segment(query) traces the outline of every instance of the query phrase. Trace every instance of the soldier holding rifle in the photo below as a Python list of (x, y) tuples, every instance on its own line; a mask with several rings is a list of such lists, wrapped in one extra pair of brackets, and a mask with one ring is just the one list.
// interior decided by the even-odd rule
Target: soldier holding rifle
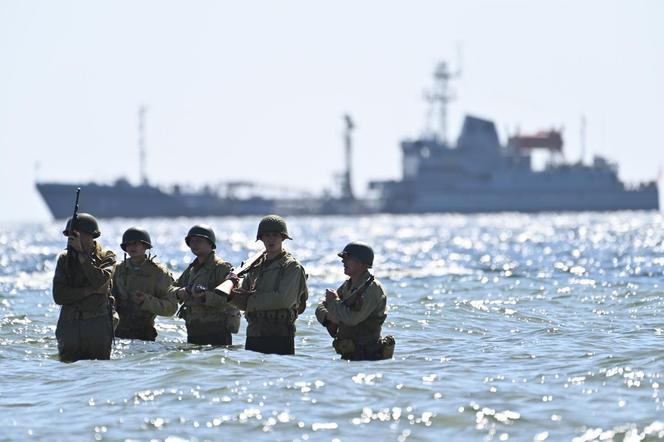
[(96, 240), (101, 234), (97, 220), (92, 215), (85, 213), (78, 213), (78, 200), (80, 189), (78, 189), (73, 217), (68, 221), (63, 233), (67, 238), (67, 250), (58, 256), (53, 283), (53, 296), (55, 303), (61, 306), (56, 332), (59, 356), (62, 361), (71, 362), (83, 359), (110, 359), (113, 336), (113, 299), (111, 295), (111, 282), (115, 259), (114, 253), (104, 249)]
[(360, 242), (350, 242), (338, 255), (342, 260), (345, 274), (350, 277), (337, 290), (326, 289), (326, 299), (317, 307), (316, 317), (334, 339), (333, 344), (335, 351), (341, 355), (342, 359), (351, 360), (376, 360), (392, 358), (395, 342), (392, 336), (381, 337), (382, 325), (386, 318), (386, 294), (381, 284), (369, 271), (373, 264), (374, 252), (368, 245)]
[(213, 229), (207, 225), (195, 225), (189, 231), (184, 240), (196, 257), (169, 290), (170, 296), (181, 303), (178, 317), (185, 319), (189, 343), (204, 345), (232, 345), (232, 333), (238, 333), (240, 319), (240, 314), (236, 307), (229, 303), (228, 297), (220, 294), (214, 289), (227, 279), (236, 280), (237, 278), (232, 272), (232, 265), (216, 256), (216, 238)]
[(285, 220), (277, 215), (270, 215), (263, 218), (259, 223), (256, 240), (261, 240), (266, 249), (246, 271), (246, 276), (242, 281), (241, 288), (232, 291), (232, 302), (245, 312), (245, 316), (248, 322), (245, 349), (270, 354), (294, 354), (295, 319), (304, 311), (308, 294), (305, 271), (298, 261), (283, 247), (283, 241), (290, 238)]

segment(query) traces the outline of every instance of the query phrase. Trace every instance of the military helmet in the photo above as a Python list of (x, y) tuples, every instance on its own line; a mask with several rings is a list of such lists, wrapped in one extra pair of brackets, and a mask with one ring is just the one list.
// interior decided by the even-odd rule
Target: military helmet
[(355, 258), (369, 267), (372, 267), (373, 263), (374, 255), (373, 249), (365, 243), (361, 242), (349, 242), (344, 248), (342, 252), (338, 253), (338, 256), (342, 258), (347, 256)]
[(216, 248), (216, 239), (215, 234), (211, 226), (203, 224), (195, 225), (191, 227), (185, 239), (186, 244), (189, 246), (189, 241), (191, 237), (201, 237), (206, 239), (211, 242), (213, 250)]
[[(77, 213), (76, 230), (90, 234), (94, 239), (100, 236), (101, 232), (100, 232), (98, 223), (95, 217), (88, 213)], [(69, 236), (69, 233), (71, 225), (71, 217), (67, 222), (66, 226), (62, 233), (66, 236)]]
[(152, 248), (151, 239), (149, 233), (145, 230), (138, 227), (131, 227), (123, 233), (121, 247), (123, 251), (126, 251), (126, 247), (128, 243), (135, 242), (140, 242), (146, 245), (148, 249)]
[(263, 217), (259, 224), (257, 232), (256, 240), (259, 240), (264, 233), (280, 233), (284, 239), (292, 239), (288, 234), (287, 226), (285, 220), (281, 217), (277, 215), (270, 215)]

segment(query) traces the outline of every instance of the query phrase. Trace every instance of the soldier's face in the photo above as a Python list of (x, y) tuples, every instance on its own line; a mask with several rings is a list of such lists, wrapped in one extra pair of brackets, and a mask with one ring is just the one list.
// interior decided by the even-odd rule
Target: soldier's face
[(191, 250), (194, 255), (204, 257), (211, 253), (213, 249), (211, 243), (207, 239), (200, 237), (194, 236), (189, 238), (189, 246)]
[(368, 268), (364, 263), (353, 257), (349, 256), (344, 256), (342, 259), (344, 269), (344, 273), (352, 278), (358, 276), (362, 275)]
[(262, 234), (260, 238), (264, 245), (267, 253), (270, 254), (281, 252), (282, 249), (283, 239), (282, 235), (279, 233), (270, 232)]
[(139, 241), (134, 241), (126, 243), (125, 248), (127, 253), (131, 259), (140, 259), (144, 257), (148, 248), (145, 244)]

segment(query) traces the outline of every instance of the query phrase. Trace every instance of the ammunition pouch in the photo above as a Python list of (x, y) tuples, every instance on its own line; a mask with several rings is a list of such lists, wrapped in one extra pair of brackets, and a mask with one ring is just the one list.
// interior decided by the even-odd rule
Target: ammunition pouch
[(390, 359), (393, 357), (395, 346), (395, 340), (393, 336), (389, 335), (379, 339), (371, 343), (356, 343), (353, 339), (347, 338), (335, 338), (333, 342), (333, 346), (336, 352), (342, 356), (342, 359), (353, 360), (377, 360)]
[(336, 352), (342, 356), (346, 355), (350, 355), (354, 353), (356, 349), (356, 345), (352, 339), (343, 339), (335, 338), (333, 341), (333, 346)]
[(247, 312), (245, 315), (249, 322), (258, 322), (280, 324), (293, 324), (297, 317), (297, 313), (295, 310), (287, 309), (279, 309), (275, 310), (270, 310)]
[(233, 334), (238, 333), (240, 325), (241, 319), (241, 313), (237, 310), (230, 310), (226, 312), (226, 329), (228, 332)]
[(391, 334), (380, 339), (380, 344), (382, 352), (383, 359), (392, 359), (394, 353), (395, 345), (395, 338)]
[(245, 315), (248, 322), (247, 331), (247, 337), (294, 337), (295, 331), (294, 323), (297, 316), (296, 310), (282, 309), (271, 310), (248, 312)]

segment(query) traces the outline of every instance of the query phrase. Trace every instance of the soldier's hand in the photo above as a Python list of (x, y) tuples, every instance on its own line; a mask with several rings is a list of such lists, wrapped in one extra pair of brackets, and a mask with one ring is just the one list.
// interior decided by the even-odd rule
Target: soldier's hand
[(327, 322), (325, 326), (328, 332), (331, 337), (335, 338), (338, 332), (338, 325), (332, 322), (328, 321)]
[(182, 287), (176, 291), (176, 296), (180, 302), (184, 302), (188, 299), (190, 294), (188, 290), (186, 288)]
[(140, 291), (135, 291), (131, 296), (132, 301), (137, 304), (141, 304), (145, 301), (146, 295), (144, 292)]
[(238, 275), (233, 272), (231, 272), (226, 276), (226, 280), (229, 280), (233, 282), (233, 287), (236, 288), (239, 286), (240, 279)]
[(78, 231), (72, 230), (69, 236), (68, 235), (67, 246), (82, 254), (83, 250), (82, 244), (81, 242), (80, 235)]
[(339, 297), (335, 289), (326, 289), (326, 294), (325, 292), (326, 298), (326, 302), (331, 302), (339, 299)]

